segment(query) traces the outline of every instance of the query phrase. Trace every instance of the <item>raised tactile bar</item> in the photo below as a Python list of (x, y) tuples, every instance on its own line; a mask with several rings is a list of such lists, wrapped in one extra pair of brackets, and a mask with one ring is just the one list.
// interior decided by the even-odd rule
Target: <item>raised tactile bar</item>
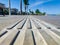
[(6, 32), (3, 32), (0, 36), (1, 37), (9, 31), (4, 31)]
[(10, 44), (11, 45), (13, 45), (18, 36), (20, 32), (19, 30), (16, 35)]

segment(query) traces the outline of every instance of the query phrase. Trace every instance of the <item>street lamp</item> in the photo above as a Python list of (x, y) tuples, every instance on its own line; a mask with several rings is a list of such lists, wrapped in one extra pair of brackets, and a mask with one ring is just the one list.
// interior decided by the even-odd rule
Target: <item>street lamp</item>
[(10, 0), (8, 0), (9, 4), (9, 15), (11, 15), (11, 7)]

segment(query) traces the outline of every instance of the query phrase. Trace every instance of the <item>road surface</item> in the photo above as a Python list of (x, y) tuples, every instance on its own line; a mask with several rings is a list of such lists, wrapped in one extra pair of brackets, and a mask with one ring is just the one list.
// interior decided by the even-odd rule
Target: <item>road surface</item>
[[(0, 26), (0, 45), (60, 45), (60, 29), (59, 28), (57, 28), (58, 25), (56, 24), (57, 26), (55, 26), (55, 24), (51, 23), (52, 20), (48, 20), (48, 21), (46, 21), (47, 19), (44, 16), (28, 16), (27, 14), (26, 16), (6, 16), (6, 17), (0, 17), (0, 24), (1, 26)], [(46, 19), (44, 20), (43, 17)], [(55, 23), (57, 23), (55, 22)], [(40, 17), (40, 18), (39, 17)], [(49, 18), (48, 19), (49, 19)], [(59, 18), (60, 19), (60, 18)], [(54, 19), (55, 20), (55, 19)], [(58, 22), (58, 21), (57, 21)], [(2, 26), (3, 25), (3, 26)]]

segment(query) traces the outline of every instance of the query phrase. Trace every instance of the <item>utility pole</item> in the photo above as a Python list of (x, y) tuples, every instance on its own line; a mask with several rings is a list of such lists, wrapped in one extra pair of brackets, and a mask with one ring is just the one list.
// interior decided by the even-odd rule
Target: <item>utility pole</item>
[(20, 0), (20, 14), (22, 14), (22, 0)]
[(8, 0), (9, 6), (9, 15), (11, 15), (11, 7), (10, 0)]

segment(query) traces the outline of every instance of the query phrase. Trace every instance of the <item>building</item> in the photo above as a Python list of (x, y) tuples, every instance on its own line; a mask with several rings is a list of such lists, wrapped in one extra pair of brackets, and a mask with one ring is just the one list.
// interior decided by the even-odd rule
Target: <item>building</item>
[[(15, 8), (11, 8), (11, 15), (17, 15), (18, 11), (19, 10)], [(5, 8), (4, 11), (5, 13), (4, 14), (8, 15), (9, 13), (9, 8)]]
[(5, 7), (5, 5), (1, 3), (0, 4), (0, 15), (3, 15), (4, 14), (3, 11)]
[[(9, 8), (5, 7), (5, 4), (0, 3), (0, 15), (8, 15), (9, 13)], [(18, 11), (19, 10), (15, 8), (11, 8), (11, 15), (17, 15)]]
[(11, 9), (11, 14), (13, 15), (17, 15), (18, 11), (18, 9), (14, 8)]

